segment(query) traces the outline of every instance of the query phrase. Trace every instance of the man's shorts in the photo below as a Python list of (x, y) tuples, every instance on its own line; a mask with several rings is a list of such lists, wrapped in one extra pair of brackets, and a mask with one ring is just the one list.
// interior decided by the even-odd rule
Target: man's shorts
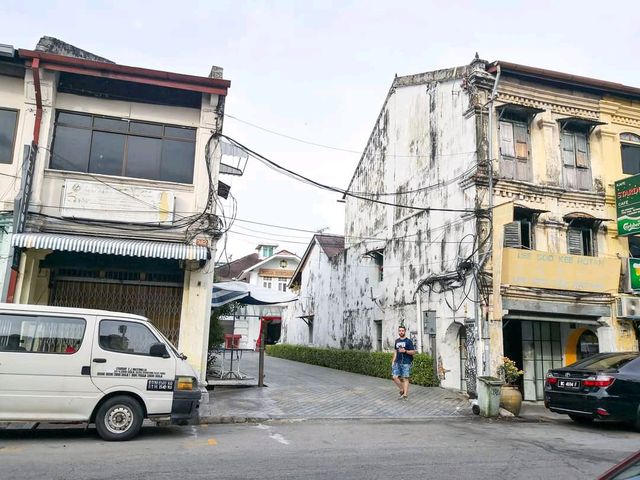
[(412, 364), (410, 363), (403, 364), (401, 363), (392, 363), (392, 377), (398, 377), (409, 378)]

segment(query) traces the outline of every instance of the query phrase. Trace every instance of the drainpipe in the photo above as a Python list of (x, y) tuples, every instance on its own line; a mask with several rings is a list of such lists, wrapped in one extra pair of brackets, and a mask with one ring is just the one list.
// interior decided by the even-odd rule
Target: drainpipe
[[(31, 67), (33, 75), (35, 92), (36, 108), (32, 148), (37, 149), (39, 142), (43, 112), (41, 85), (39, 68), (40, 58), (34, 58), (31, 63)], [(20, 266), (21, 248), (14, 248), (13, 259), (9, 281), (9, 286), (7, 292), (6, 303), (12, 303), (15, 301), (15, 296)], [(19, 220), (15, 225), (14, 233), (22, 233), (24, 226), (24, 222)], [(23, 191), (21, 194), (22, 202), (28, 202), (31, 192)], [(23, 206), (17, 213), (14, 209), (14, 215), (21, 215)], [(23, 177), (23, 185), (27, 185), (26, 179)], [(35, 160), (35, 151), (33, 157)]]
[(417, 329), (418, 333), (417, 344), (417, 349), (418, 353), (423, 353), (423, 343), (424, 327), (422, 317), (421, 306), (421, 302), (420, 287), (417, 291), (416, 296), (417, 321)]
[[(489, 120), (488, 131), (488, 154), (489, 160), (488, 173), (489, 215), (491, 227), (493, 224), (493, 149), (493, 116), (494, 108), (493, 103), (496, 97), (501, 74), (501, 69), (498, 63), (494, 84), (489, 102), (489, 112), (488, 116)], [(485, 376), (490, 375), (490, 346), (489, 323), (489, 305), (486, 305), (486, 312), (482, 312), (483, 338), (484, 347), (483, 370)], [(489, 251), (493, 259), (493, 237), (488, 239), (490, 248)], [(497, 292), (491, 292), (495, 296)]]

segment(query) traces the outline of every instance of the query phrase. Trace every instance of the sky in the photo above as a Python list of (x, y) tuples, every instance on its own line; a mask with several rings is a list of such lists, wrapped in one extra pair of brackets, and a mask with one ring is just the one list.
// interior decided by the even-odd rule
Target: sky
[[(85, 2), (0, 0), (0, 42), (19, 48), (34, 48), (41, 35), (53, 36), (121, 64), (206, 76), (213, 64), (224, 68), (224, 78), (232, 81), (225, 107), (224, 133), (279, 164), (325, 184), (346, 189), (395, 75), (411, 74), (470, 63), (476, 52), (485, 60), (502, 60), (640, 86), (637, 52), (640, 45), (640, 10), (633, 1), (448, 1), (238, 1), (89, 1)], [(219, 251), (222, 261), (251, 254), (259, 243), (277, 244), (280, 248), (302, 255), (314, 231), (342, 234), (344, 217), (340, 195), (318, 189), (273, 171), (251, 159), (242, 177), (222, 176), (237, 201), (237, 217)], [(291, 139), (286, 136), (333, 148), (319, 147)], [(231, 203), (225, 202), (225, 215), (231, 215)]]

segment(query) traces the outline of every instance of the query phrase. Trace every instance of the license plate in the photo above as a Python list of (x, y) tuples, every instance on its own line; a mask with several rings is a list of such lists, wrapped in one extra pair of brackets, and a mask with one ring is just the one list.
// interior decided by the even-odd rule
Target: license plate
[(580, 380), (567, 380), (559, 379), (558, 382), (558, 388), (575, 389), (579, 389), (581, 384)]
[(147, 381), (147, 391), (172, 391), (174, 388), (174, 380), (151, 380), (151, 379)]

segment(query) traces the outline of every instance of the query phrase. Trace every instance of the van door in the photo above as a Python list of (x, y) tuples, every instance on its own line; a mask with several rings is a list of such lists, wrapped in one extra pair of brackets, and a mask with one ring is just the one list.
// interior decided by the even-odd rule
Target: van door
[(143, 398), (148, 415), (171, 414), (176, 368), (176, 359), (167, 346), (165, 357), (152, 355), (159, 344), (167, 345), (142, 321), (108, 318), (101, 318), (98, 323), (92, 355), (91, 368), (91, 379), (98, 388), (106, 394), (116, 391), (126, 391), (133, 392)]
[(80, 421), (87, 420), (101, 395), (99, 390), (92, 382), (89, 373), (92, 343), (95, 323), (92, 316), (57, 315), (23, 312), (5, 311), (0, 313), (0, 420), (41, 420)]

